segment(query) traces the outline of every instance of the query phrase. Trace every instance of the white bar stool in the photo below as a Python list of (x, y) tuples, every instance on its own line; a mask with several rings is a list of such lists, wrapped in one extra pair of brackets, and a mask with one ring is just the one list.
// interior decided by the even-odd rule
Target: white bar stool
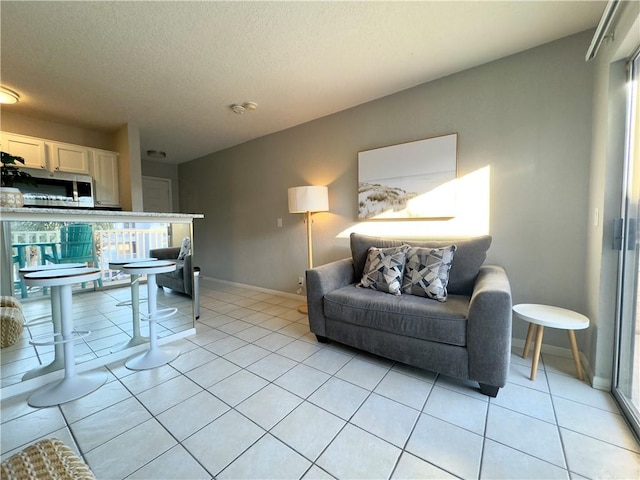
[[(137, 274), (130, 274), (131, 300), (118, 303), (117, 306), (132, 306), (132, 315), (133, 337), (115, 350), (122, 350), (149, 342), (149, 338), (142, 336), (140, 329), (140, 315), (139, 308), (140, 304), (139, 287), (140, 276)], [(109, 269), (123, 271), (124, 265), (140, 262), (147, 262), (157, 260), (154, 258), (133, 258), (129, 259), (120, 259), (109, 262)]]
[(53, 342), (43, 342), (39, 345), (48, 345), (60, 343), (64, 345), (64, 368), (65, 372), (63, 381), (43, 387), (32, 394), (28, 400), (28, 404), (33, 407), (48, 407), (71, 401), (82, 397), (94, 391), (106, 382), (107, 378), (106, 373), (76, 374), (74, 350), (74, 342), (78, 334), (85, 336), (91, 332), (73, 332), (72, 293), (71, 288), (73, 284), (97, 280), (101, 274), (100, 269), (83, 267), (85, 268), (59, 269), (52, 269), (25, 274), (24, 278), (27, 285), (46, 287), (52, 287), (52, 297), (57, 297), (60, 309), (61, 333), (55, 334)]
[(172, 361), (180, 355), (180, 349), (173, 347), (166, 347), (160, 348), (158, 344), (156, 324), (157, 320), (168, 318), (177, 312), (177, 308), (169, 308), (157, 310), (157, 291), (156, 274), (161, 273), (167, 273), (176, 270), (176, 263), (172, 261), (159, 260), (130, 263), (123, 266), (123, 272), (133, 275), (147, 275), (148, 307), (149, 314), (142, 317), (149, 322), (149, 340), (150, 346), (149, 350), (145, 353), (132, 358), (125, 363), (126, 367), (132, 370), (143, 370), (155, 368), (166, 364)]
[[(42, 316), (27, 321), (25, 325), (31, 337), (30, 328), (51, 322), (53, 323), (53, 330), (54, 334), (60, 334), (62, 331), (61, 327), (59, 297), (52, 293), (50, 298), (51, 304), (51, 315)], [(23, 375), (22, 380), (23, 381), (45, 374), (62, 369), (64, 366), (64, 348), (62, 343), (58, 343), (54, 345), (54, 360), (47, 365), (35, 368), (30, 370)], [(56, 264), (49, 264), (24, 267), (19, 270), (19, 275), (24, 285), (25, 277), (26, 274), (42, 271), (47, 271), (65, 269), (82, 268), (88, 265), (85, 263), (70, 263), (63, 266)], [(40, 359), (37, 349), (36, 350), (36, 356)]]

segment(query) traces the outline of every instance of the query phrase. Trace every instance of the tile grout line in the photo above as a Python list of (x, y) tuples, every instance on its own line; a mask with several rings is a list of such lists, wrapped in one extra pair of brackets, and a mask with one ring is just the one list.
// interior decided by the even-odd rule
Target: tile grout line
[(565, 461), (565, 470), (571, 478), (571, 472), (564, 442), (564, 439), (562, 434), (554, 400), (554, 396), (551, 391), (551, 385), (547, 374), (546, 365), (543, 357), (542, 362), (543, 370), (545, 374), (545, 378), (549, 392), (549, 395), (555, 420), (555, 424), (562, 452), (564, 463)]

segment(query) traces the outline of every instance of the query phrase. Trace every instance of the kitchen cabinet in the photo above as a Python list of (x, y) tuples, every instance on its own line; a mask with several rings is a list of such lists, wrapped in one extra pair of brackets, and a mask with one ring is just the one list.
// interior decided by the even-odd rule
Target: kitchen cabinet
[(72, 173), (83, 174), (89, 174), (89, 149), (85, 147), (68, 144), (49, 142), (45, 142), (49, 150), (50, 170)]
[(94, 149), (90, 149), (90, 172), (94, 179), (95, 190), (94, 193), (95, 206), (120, 206), (119, 189), (119, 180), (118, 157), (117, 153), (108, 151)]
[(63, 172), (90, 175), (94, 178), (94, 198), (96, 206), (121, 207), (119, 191), (119, 174), (118, 153), (99, 149), (53, 141), (0, 131), (0, 147), (3, 151), (25, 158), (25, 167), (55, 172)]
[(40, 169), (47, 169), (45, 145), (44, 140), (26, 136), (8, 133), (0, 133), (0, 141), (2, 151), (24, 158), (25, 162), (24, 166), (29, 168)]

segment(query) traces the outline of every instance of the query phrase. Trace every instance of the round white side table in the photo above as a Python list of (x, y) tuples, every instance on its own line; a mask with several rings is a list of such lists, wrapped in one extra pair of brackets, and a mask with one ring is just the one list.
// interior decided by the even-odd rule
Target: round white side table
[(570, 310), (558, 307), (536, 304), (520, 304), (513, 306), (514, 313), (524, 320), (529, 322), (529, 326), (523, 352), (523, 358), (527, 357), (531, 341), (535, 333), (536, 338), (530, 379), (535, 381), (542, 342), (544, 327), (549, 327), (567, 330), (573, 357), (576, 367), (578, 379), (583, 380), (584, 376), (581, 364), (576, 340), (574, 330), (579, 330), (589, 328), (589, 320), (586, 316)]

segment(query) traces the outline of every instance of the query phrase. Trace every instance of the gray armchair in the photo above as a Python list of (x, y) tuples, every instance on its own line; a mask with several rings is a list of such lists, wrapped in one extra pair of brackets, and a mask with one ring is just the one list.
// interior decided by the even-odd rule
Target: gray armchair
[(148, 256), (161, 260), (171, 260), (176, 261), (176, 270), (173, 272), (165, 273), (156, 275), (156, 280), (158, 287), (167, 287), (178, 292), (193, 296), (193, 273), (192, 258), (191, 254), (186, 255), (183, 260), (177, 260), (180, 251), (180, 247), (171, 247), (167, 248), (151, 249)]

